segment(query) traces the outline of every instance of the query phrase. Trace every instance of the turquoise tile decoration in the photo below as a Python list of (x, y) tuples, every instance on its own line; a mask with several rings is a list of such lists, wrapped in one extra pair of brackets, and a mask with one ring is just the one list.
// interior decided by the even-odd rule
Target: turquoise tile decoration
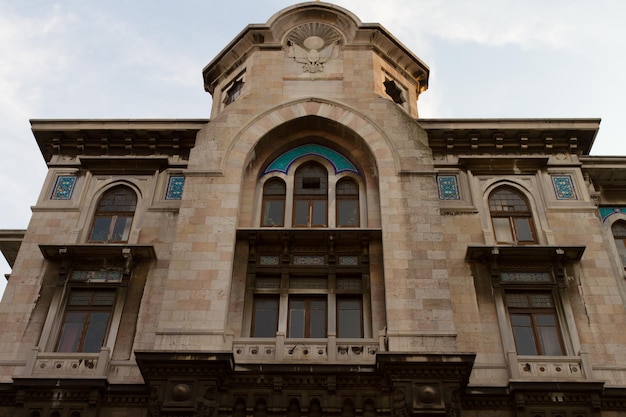
[(441, 175), (437, 177), (439, 198), (441, 200), (460, 200), (460, 196), (458, 184), (458, 179), (456, 175)]
[(73, 175), (61, 175), (57, 177), (50, 199), (55, 200), (70, 200), (72, 196), (76, 181), (77, 176)]
[(168, 184), (165, 197), (165, 200), (180, 200), (182, 197), (185, 179), (183, 175), (173, 175), (169, 177)]
[(599, 207), (599, 210), (603, 223), (610, 215), (618, 213), (622, 213), (626, 214), (626, 207)]
[(356, 174), (360, 174), (356, 167), (345, 157), (339, 153), (329, 148), (315, 144), (306, 144), (292, 149), (282, 154), (277, 158), (264, 170), (262, 175), (272, 172), (280, 172), (287, 174), (290, 167), (295, 161), (303, 157), (313, 155), (321, 157), (330, 162), (334, 166), (335, 174), (343, 172), (352, 172)]
[(556, 196), (557, 200), (576, 200), (578, 199), (573, 182), (571, 175), (552, 175), (552, 181)]

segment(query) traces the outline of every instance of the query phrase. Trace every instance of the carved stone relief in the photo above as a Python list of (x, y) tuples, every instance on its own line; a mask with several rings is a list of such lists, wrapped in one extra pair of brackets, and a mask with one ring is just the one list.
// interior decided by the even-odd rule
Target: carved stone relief
[(330, 60), (338, 57), (341, 40), (341, 37), (336, 30), (329, 26), (319, 23), (308, 23), (297, 27), (288, 35), (287, 40), (288, 58), (293, 60), (302, 65), (303, 72), (315, 73), (324, 71), (324, 64)]

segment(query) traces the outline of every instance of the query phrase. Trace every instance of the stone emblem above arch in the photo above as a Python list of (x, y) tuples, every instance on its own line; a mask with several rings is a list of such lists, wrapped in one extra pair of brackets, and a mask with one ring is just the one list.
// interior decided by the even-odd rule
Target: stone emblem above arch
[(288, 59), (292, 59), (298, 63), (302, 64), (302, 69), (304, 72), (315, 73), (324, 71), (324, 64), (330, 60), (339, 57), (339, 49), (342, 42), (341, 36), (335, 29), (328, 25), (317, 22), (312, 22), (298, 26), (291, 31), (287, 37), (287, 43)]

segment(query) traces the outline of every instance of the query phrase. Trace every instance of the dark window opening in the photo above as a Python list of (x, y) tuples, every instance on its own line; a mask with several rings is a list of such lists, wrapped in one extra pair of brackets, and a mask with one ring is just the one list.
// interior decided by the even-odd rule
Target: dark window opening
[(530, 291), (526, 292), (506, 292), (506, 301), (518, 355), (542, 355), (557, 356), (565, 354), (559, 327), (558, 318), (553, 297), (550, 292)]
[(116, 187), (104, 193), (99, 202), (96, 210), (90, 236), (90, 241), (95, 242), (124, 242), (128, 241), (130, 230), (132, 223), (137, 202), (136, 194), (130, 189), (126, 187)]
[(56, 352), (100, 352), (107, 332), (115, 298), (115, 290), (72, 290), (69, 297), (57, 345)]

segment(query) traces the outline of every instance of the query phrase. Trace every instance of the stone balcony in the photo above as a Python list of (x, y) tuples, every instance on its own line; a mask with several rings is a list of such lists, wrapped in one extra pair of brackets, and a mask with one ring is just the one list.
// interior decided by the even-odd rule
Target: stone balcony
[(106, 379), (110, 364), (110, 348), (103, 348), (99, 353), (91, 353), (73, 352), (69, 353), (51, 352), (40, 352), (39, 348), (36, 348), (31, 351), (24, 370), (23, 378), (43, 378), (70, 379), (83, 378), (88, 379), (101, 378)]
[(273, 363), (285, 361), (290, 362), (324, 363), (333, 364), (341, 363), (354, 364), (376, 364), (376, 354), (381, 351), (381, 341), (374, 339), (337, 339), (333, 337), (322, 339), (287, 339), (279, 335), (275, 338), (238, 338), (233, 341), (233, 353), (235, 361), (239, 363), (257, 363), (262, 362)]

